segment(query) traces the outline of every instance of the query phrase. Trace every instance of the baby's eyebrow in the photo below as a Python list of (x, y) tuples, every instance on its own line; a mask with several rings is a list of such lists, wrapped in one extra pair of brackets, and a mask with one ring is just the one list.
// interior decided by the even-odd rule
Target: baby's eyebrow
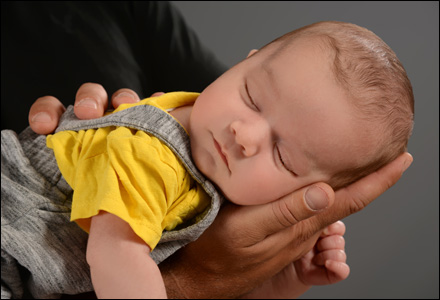
[(277, 82), (276, 83), (275, 73), (272, 66), (266, 61), (265, 60), (262, 64), (262, 69), (264, 72), (264, 73), (268, 79), (270, 86), (272, 86), (276, 96), (279, 97), (280, 93), (279, 92), (279, 88)]
[(306, 149), (304, 149), (304, 153), (307, 159), (310, 161), (316, 162), (317, 160), (316, 154), (315, 156), (312, 152), (311, 152)]

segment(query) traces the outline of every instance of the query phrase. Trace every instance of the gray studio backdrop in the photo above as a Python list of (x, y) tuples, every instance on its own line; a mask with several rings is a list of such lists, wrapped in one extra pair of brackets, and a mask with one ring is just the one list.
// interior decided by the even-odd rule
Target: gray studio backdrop
[(364, 210), (343, 220), (347, 226), (346, 247), (351, 273), (347, 280), (331, 286), (314, 287), (301, 297), (305, 299), (310, 298), (439, 298), (439, 2), (284, 2), (270, 1), (246, 2), (172, 1), (198, 35), (204, 44), (215, 51), (219, 59), (231, 67), (245, 57), (251, 49), (260, 47), (288, 31), (322, 20), (336, 20), (350, 22), (366, 27), (381, 37), (397, 54), (407, 71), (415, 93), (415, 126), (408, 150), (414, 156), (414, 162), (398, 183)]

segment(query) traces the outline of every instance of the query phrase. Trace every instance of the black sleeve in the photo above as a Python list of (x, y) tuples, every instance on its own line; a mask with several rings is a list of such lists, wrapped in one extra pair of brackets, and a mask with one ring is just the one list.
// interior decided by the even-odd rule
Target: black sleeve
[(202, 45), (195, 34), (186, 24), (179, 12), (169, 2), (106, 1), (100, 2), (88, 1), (56, 2), (34, 1), (29, 2), (11, 1), (2, 1), (1, 6), (1, 117), (2, 129), (6, 128), (20, 131), (28, 125), (28, 113), (31, 105), (39, 97), (46, 95), (53, 95), (62, 101), (66, 106), (73, 103), (76, 91), (83, 82), (94, 82), (102, 84), (110, 95), (120, 88), (130, 88), (136, 91), (142, 99), (157, 91), (201, 91), (227, 69), (215, 58), (214, 54)]
[[(218, 61), (212, 52), (201, 44), (198, 38), (193, 30), (187, 26), (179, 11), (167, 2), (158, 1), (160, 2), (135, 2), (133, 5), (133, 10), (137, 27), (139, 31), (141, 43), (140, 49), (145, 52), (138, 55), (144, 59), (142, 63), (143, 69), (151, 70), (150, 74), (152, 75), (151, 82), (156, 89), (166, 92), (170, 91), (183, 90), (200, 92), (226, 70), (226, 66)], [(148, 15), (140, 13), (146, 11)]]

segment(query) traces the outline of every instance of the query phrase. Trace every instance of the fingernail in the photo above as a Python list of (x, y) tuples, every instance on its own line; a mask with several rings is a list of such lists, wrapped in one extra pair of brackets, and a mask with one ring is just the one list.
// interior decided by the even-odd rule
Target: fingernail
[(113, 98), (127, 97), (133, 99), (134, 99), (134, 96), (131, 94), (126, 92), (122, 92), (120, 93), (116, 96)]
[(131, 93), (125, 92), (121, 92), (121, 93), (114, 97), (114, 99), (122, 98), (123, 97), (128, 98), (134, 101), (135, 102), (140, 101), (136, 99), (135, 98)]
[(52, 121), (52, 119), (50, 115), (48, 113), (44, 112), (39, 112), (41, 113), (37, 113), (32, 119), (32, 122), (36, 122), (47, 123)]
[(97, 104), (95, 100), (90, 98), (86, 98), (81, 100), (74, 106), (81, 107), (85, 107), (95, 109), (97, 109)]
[(411, 164), (412, 163), (412, 159), (406, 159), (403, 164), (402, 169), (402, 173), (404, 173), (408, 168)]
[(316, 211), (319, 210), (326, 208), (328, 204), (328, 198), (326, 193), (321, 188), (316, 186), (312, 186), (306, 191), (305, 195), (305, 199), (307, 204), (311, 209)]

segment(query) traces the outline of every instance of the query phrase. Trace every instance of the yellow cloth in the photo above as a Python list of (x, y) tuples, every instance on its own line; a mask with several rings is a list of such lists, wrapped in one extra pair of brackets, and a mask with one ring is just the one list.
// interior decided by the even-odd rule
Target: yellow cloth
[[(111, 127), (76, 131), (63, 131), (47, 137), (47, 146), (53, 150), (61, 173), (74, 191), (71, 218), (84, 230), (89, 232), (91, 217), (97, 215), (100, 210), (114, 214), (129, 223), (134, 232), (153, 249), (159, 241), (163, 230), (169, 230), (203, 212), (210, 203), (210, 199), (201, 186), (196, 183), (172, 151), (157, 138), (142, 131), (121, 127)], [(199, 94), (193, 93), (176, 92), (157, 97), (145, 99), (138, 103), (121, 105), (115, 112), (137, 105), (152, 105), (164, 110), (193, 103)]]

